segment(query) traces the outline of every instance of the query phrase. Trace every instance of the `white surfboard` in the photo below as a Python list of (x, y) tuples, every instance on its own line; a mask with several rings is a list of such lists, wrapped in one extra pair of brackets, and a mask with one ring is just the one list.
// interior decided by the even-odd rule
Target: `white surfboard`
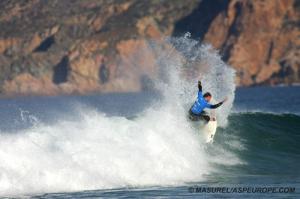
[[(205, 111), (209, 114), (210, 118), (214, 118), (214, 120), (211, 120), (207, 123), (202, 126), (202, 129), (201, 129), (204, 135), (204, 140), (205, 138), (206, 143), (212, 143), (217, 129), (216, 111), (215, 109), (209, 109)], [(214, 104), (217, 102), (212, 98), (210, 102), (210, 103)]]
[(201, 124), (201, 132), (203, 132), (205, 141), (207, 142), (205, 143), (212, 143), (216, 132), (217, 126), (217, 122), (216, 120), (214, 121), (209, 121), (206, 125), (205, 123), (203, 127)]

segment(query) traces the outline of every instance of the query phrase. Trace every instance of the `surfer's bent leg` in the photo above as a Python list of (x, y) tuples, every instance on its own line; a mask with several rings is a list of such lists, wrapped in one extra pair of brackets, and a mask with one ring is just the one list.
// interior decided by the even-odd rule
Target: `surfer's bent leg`
[(189, 111), (189, 119), (192, 121), (197, 121), (201, 120), (201, 116), (193, 113), (190, 109)]
[(211, 121), (210, 120), (210, 117), (206, 115), (201, 115), (201, 119), (202, 117), (204, 121), (205, 120), (207, 122)]
[(210, 121), (210, 118), (205, 111), (203, 111), (199, 114), (194, 114), (190, 109), (189, 112), (189, 119), (192, 121), (198, 121), (203, 120), (207, 122)]
[(211, 121), (210, 120), (210, 116), (204, 111), (203, 110), (200, 114), (201, 119), (206, 121), (207, 122)]

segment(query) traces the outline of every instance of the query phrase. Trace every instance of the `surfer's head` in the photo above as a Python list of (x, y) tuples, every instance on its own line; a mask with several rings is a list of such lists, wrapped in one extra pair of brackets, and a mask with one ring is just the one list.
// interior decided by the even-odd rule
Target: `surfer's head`
[(212, 97), (210, 93), (208, 92), (206, 92), (203, 96), (206, 101), (209, 102), (210, 102), (210, 101)]

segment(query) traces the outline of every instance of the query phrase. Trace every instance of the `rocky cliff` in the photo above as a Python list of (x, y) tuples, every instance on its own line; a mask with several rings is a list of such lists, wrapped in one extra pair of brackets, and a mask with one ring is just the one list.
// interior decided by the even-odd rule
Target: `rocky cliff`
[(264, 1), (238, 0), (154, 0), (150, 1), (128, 0), (90, 0), (86, 1), (76, 0), (54, 0), (50, 1), (36, 0), (2, 0), (0, 4), (0, 91), (2, 95), (24, 95), (33, 94), (44, 95), (82, 93), (98, 91), (107, 92), (138, 91), (144, 88), (143, 81), (156, 73), (154, 52), (141, 50), (147, 46), (146, 40), (151, 38), (158, 39), (167, 35), (175, 35), (190, 31), (195, 38), (211, 43), (220, 50), (225, 60), (238, 70), (238, 81), (240, 85), (268, 84), (299, 82), (300, 75), (299, 62), (299, 1), (287, 0), (268, 0)]
[(225, 60), (237, 70), (238, 82), (239, 85), (257, 85), (266, 84), (270, 85), (283, 83), (288, 84), (300, 82), (300, 33), (299, 29), (300, 25), (300, 1), (294, 0), (216, 0), (211, 1), (204, 0), (198, 6), (195, 11), (177, 23), (177, 30), (187, 29), (188, 30), (205, 42), (211, 43), (215, 48), (219, 49)]
[[(153, 57), (150, 52), (144, 53), (138, 50), (146, 45), (145, 40), (151, 38), (158, 38), (172, 33), (173, 23), (191, 12), (198, 2), (194, 1), (175, 1), (171, 0), (165, 1), (113, 0), (91, 0), (87, 1), (75, 0), (53, 0), (49, 1), (37, 0), (26, 1), (14, 0), (0, 1), (1, 12), (0, 17), (0, 62), (1, 72), (0, 76), (1, 88), (1, 93), (7, 95), (40, 94), (45, 95), (79, 93), (84, 93), (96, 91), (107, 92), (137, 91), (142, 89), (141, 80), (147, 73), (150, 77), (153, 73)], [(132, 57), (138, 52), (139, 56)]]

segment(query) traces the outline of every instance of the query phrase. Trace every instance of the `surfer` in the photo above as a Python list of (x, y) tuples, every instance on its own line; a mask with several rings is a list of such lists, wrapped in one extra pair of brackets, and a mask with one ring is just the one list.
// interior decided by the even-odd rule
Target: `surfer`
[(204, 110), (205, 108), (214, 109), (215, 109), (221, 106), (227, 99), (227, 97), (222, 101), (218, 103), (213, 105), (209, 103), (212, 97), (212, 95), (208, 92), (206, 92), (203, 96), (202, 93), (202, 88), (201, 81), (198, 81), (198, 95), (197, 99), (189, 111), (189, 119), (193, 121), (205, 120), (207, 122), (211, 120), (215, 121), (215, 117), (211, 119), (209, 115)]

